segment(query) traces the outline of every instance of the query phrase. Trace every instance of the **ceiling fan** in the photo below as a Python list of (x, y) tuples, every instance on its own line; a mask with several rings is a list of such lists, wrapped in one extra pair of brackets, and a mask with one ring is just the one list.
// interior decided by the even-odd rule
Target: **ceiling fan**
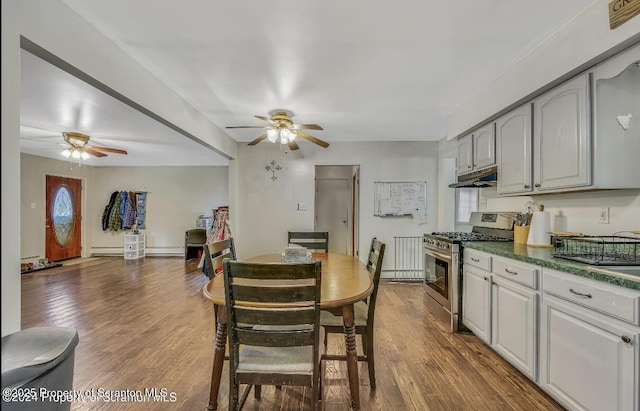
[(256, 118), (263, 120), (270, 124), (262, 126), (227, 126), (226, 129), (243, 128), (254, 128), (265, 129), (267, 131), (254, 140), (248, 143), (248, 145), (255, 145), (265, 139), (267, 139), (273, 143), (280, 141), (281, 144), (287, 144), (291, 150), (295, 150), (300, 149), (295, 140), (297, 136), (325, 148), (330, 144), (300, 130), (323, 130), (322, 127), (316, 124), (295, 124), (291, 118), (293, 116), (291, 112), (286, 110), (275, 110), (270, 113), (270, 117), (255, 115)]
[(61, 153), (66, 157), (81, 158), (85, 159), (89, 158), (89, 155), (96, 157), (104, 157), (108, 155), (104, 153), (128, 154), (126, 150), (117, 149), (106, 147), (88, 145), (90, 138), (88, 135), (76, 132), (63, 132), (62, 134), (66, 143), (68, 143), (69, 147)]

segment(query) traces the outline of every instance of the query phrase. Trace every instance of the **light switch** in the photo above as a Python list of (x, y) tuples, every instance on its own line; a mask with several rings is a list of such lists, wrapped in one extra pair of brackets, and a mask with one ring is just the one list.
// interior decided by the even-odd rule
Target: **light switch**
[(298, 203), (297, 206), (297, 211), (306, 211), (306, 204), (304, 203)]
[(31, 202), (30, 205), (31, 209), (35, 209), (36, 207), (36, 202)]

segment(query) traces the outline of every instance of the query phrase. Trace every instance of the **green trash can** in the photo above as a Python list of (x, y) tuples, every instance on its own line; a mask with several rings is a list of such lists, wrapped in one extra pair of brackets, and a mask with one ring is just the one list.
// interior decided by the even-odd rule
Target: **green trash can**
[(73, 378), (75, 349), (79, 341), (77, 329), (68, 327), (36, 327), (27, 329), (2, 337), (1, 346), (2, 365), (1, 378), (3, 392), (2, 405), (2, 410), (17, 411), (27, 410), (32, 411), (69, 411), (73, 400)]

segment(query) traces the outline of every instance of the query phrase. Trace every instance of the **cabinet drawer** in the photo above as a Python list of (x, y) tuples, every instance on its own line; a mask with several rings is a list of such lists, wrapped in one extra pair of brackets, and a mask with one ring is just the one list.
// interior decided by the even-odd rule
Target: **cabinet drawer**
[(539, 271), (537, 266), (510, 259), (505, 259), (497, 257), (493, 259), (493, 273), (500, 276), (533, 289), (538, 289), (538, 279)]
[(550, 269), (544, 269), (543, 287), (545, 292), (575, 303), (601, 312), (635, 325), (640, 325), (640, 291), (617, 286), (589, 279)]
[(492, 259), (491, 255), (476, 251), (468, 249), (463, 249), (463, 261), (465, 265), (470, 265), (478, 268), (484, 271), (491, 272)]

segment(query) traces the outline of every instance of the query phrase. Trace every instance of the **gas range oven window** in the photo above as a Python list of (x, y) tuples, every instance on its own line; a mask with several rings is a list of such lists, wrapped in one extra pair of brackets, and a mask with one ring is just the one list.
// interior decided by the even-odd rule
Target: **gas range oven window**
[(428, 255), (425, 262), (425, 284), (445, 299), (449, 299), (449, 263), (446, 261), (434, 256)]

